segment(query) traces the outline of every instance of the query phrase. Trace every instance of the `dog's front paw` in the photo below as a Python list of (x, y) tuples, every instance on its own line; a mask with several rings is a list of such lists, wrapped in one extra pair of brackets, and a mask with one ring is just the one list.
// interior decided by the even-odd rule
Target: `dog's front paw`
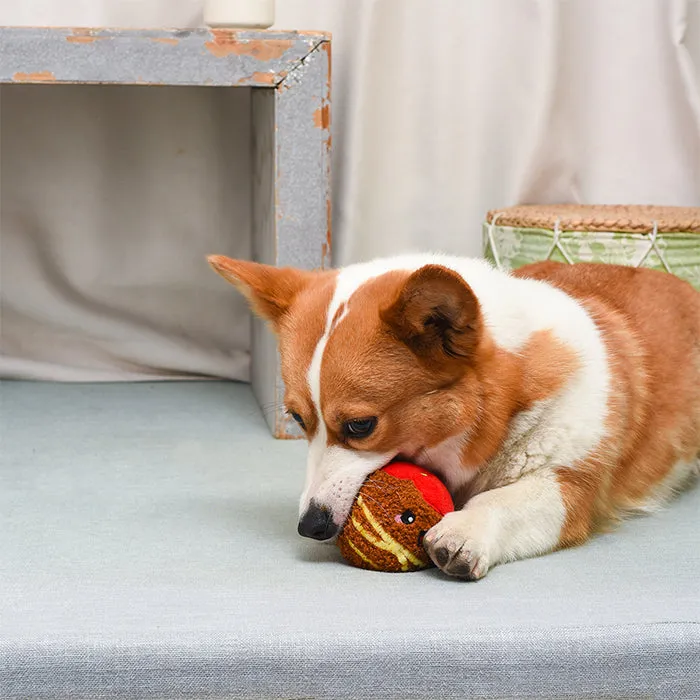
[(424, 540), (424, 547), (435, 564), (444, 572), (449, 575), (470, 580), (476, 580), (485, 576), (492, 563), (488, 545), (484, 538), (484, 528), (479, 526), (475, 518), (464, 510), (446, 514), (443, 519), (426, 533)]

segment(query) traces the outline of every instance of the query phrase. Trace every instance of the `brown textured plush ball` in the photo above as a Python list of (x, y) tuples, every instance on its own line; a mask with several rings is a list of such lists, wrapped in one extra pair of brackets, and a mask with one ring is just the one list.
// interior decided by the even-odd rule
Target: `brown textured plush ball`
[(422, 545), (424, 534), (442, 518), (444, 514), (453, 510), (452, 500), (446, 488), (437, 477), (414, 465), (403, 463), (394, 463), (370, 475), (360, 490), (347, 521), (337, 541), (342, 554), (349, 563), (360, 568), (392, 572), (412, 571), (429, 567), (432, 563)]

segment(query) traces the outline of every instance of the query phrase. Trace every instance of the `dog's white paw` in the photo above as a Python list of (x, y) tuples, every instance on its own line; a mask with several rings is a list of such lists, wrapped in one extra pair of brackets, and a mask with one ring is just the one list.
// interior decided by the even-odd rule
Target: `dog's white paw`
[(490, 553), (488, 544), (485, 539), (486, 523), (479, 523), (480, 519), (465, 510), (446, 514), (442, 520), (427, 532), (424, 539), (424, 547), (435, 564), (445, 573), (449, 575), (470, 580), (476, 580), (485, 576), (493, 562)]

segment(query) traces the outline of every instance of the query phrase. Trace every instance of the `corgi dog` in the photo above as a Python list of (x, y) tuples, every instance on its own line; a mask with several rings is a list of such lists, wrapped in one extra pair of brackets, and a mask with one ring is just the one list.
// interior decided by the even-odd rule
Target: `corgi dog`
[(595, 530), (634, 510), (653, 511), (697, 475), (700, 464), (700, 294), (690, 284), (665, 272), (599, 264), (536, 263), (507, 274), (480, 260), (426, 254), (380, 259), (335, 270), (310, 272), (212, 256), (210, 265), (246, 296), (254, 311), (269, 322), (279, 341), (286, 408), (304, 432), (309, 443), (307, 474), (300, 505), (299, 534), (319, 540), (332, 540), (343, 526), (360, 486), (369, 474), (400, 457), (437, 474), (449, 488), (457, 508), (426, 533), (423, 544), (432, 560), (446, 574), (472, 580), (481, 578), (495, 565), (583, 543)]

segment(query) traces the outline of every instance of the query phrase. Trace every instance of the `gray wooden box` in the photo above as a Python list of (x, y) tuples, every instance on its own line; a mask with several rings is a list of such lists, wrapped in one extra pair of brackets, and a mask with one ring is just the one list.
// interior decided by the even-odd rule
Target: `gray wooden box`
[[(259, 262), (312, 269), (330, 265), (331, 224), (330, 173), (330, 37), (324, 33), (218, 30), (47, 28), (24, 28), (0, 27), (0, 83), (67, 84), (111, 84), (240, 87), (252, 87), (253, 157), (253, 258)], [(275, 407), (264, 412), (272, 433), (279, 438), (299, 436), (295, 425), (282, 410), (283, 389), (275, 340), (265, 325), (255, 319), (252, 337), (252, 387), (260, 407)]]

